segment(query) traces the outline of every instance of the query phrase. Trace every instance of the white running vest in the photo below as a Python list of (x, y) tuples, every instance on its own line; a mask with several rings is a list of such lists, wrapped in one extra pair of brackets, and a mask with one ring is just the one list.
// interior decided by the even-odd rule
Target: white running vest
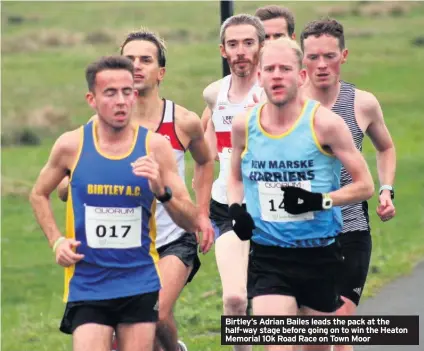
[(247, 106), (253, 103), (253, 95), (256, 94), (257, 98), (260, 99), (263, 89), (256, 83), (254, 84), (242, 102), (238, 103), (231, 103), (228, 98), (228, 94), (231, 83), (231, 75), (227, 75), (222, 81), (215, 106), (212, 116), (212, 120), (215, 129), (217, 140), (217, 149), (219, 157), (220, 169), (218, 177), (213, 184), (212, 191), (212, 199), (222, 204), (228, 204), (227, 195), (227, 184), (228, 174), (230, 167), (230, 160), (232, 148), (231, 141), (232, 118), (236, 115), (243, 112)]
[[(165, 99), (165, 106), (161, 122), (156, 132), (166, 137), (170, 142), (175, 154), (177, 162), (179, 174), (185, 183), (185, 161), (184, 156), (186, 151), (177, 136), (175, 126), (175, 106), (173, 102)], [(176, 240), (184, 234), (185, 230), (176, 225), (171, 218), (164, 207), (164, 205), (157, 201), (156, 214), (156, 223), (157, 229), (156, 244), (156, 248), (158, 248)]]

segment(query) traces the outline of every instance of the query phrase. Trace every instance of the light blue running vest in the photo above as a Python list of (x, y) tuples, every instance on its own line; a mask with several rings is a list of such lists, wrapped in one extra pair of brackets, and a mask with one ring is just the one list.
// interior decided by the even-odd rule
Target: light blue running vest
[(280, 135), (271, 135), (264, 130), (260, 123), (260, 116), (264, 103), (253, 108), (247, 119), (246, 134), (246, 147), (242, 155), (242, 174), (247, 210), (253, 218), (256, 228), (253, 232), (252, 240), (258, 244), (291, 248), (312, 247), (326, 246), (334, 242), (334, 237), (340, 234), (342, 227), (341, 207), (334, 207), (329, 210), (317, 211), (296, 215), (286, 213), (282, 203), (284, 194), (280, 186), (292, 185), (301, 187), (312, 192), (328, 193), (340, 188), (340, 175), (342, 166), (339, 160), (324, 150), (317, 141), (313, 125), (315, 112), (319, 106), (319, 102), (312, 100), (307, 100), (299, 117), (288, 131)]

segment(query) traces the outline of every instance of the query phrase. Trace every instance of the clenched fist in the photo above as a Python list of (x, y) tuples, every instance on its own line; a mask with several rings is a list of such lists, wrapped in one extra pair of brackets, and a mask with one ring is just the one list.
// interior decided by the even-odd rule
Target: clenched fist
[(139, 158), (131, 164), (133, 168), (133, 173), (137, 176), (144, 177), (148, 179), (150, 189), (155, 195), (159, 195), (163, 192), (164, 186), (161, 177), (160, 172), (159, 165), (156, 161), (153, 153)]
[(81, 242), (77, 241), (73, 239), (65, 239), (60, 243), (58, 244), (56, 250), (55, 249), (56, 262), (60, 265), (64, 267), (68, 267), (76, 263), (85, 257), (83, 256), (85, 255), (74, 252), (76, 248), (81, 245)]

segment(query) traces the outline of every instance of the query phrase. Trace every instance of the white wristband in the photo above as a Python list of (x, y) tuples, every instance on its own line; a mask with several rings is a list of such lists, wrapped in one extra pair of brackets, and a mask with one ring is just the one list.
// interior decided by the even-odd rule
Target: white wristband
[(390, 185), (382, 185), (379, 190), (379, 194), (380, 193), (384, 190), (387, 190), (392, 191), (393, 189), (394, 188)]
[(55, 252), (58, 246), (62, 241), (66, 239), (65, 237), (59, 237), (55, 242), (53, 246), (53, 252)]

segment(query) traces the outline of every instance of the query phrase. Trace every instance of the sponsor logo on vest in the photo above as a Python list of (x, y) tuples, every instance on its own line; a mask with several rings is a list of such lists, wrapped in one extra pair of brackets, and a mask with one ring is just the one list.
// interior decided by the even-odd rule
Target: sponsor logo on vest
[(290, 186), (297, 187), (301, 188), (301, 183), (297, 182), (266, 182), (265, 184), (265, 188), (277, 188), (286, 187)]
[(233, 116), (222, 116), (223, 124), (227, 124), (228, 125), (232, 124), (232, 122)]
[(135, 212), (133, 208), (110, 208), (100, 207), (96, 207), (94, 211), (99, 214), (118, 214), (125, 215), (123, 214), (133, 215)]

